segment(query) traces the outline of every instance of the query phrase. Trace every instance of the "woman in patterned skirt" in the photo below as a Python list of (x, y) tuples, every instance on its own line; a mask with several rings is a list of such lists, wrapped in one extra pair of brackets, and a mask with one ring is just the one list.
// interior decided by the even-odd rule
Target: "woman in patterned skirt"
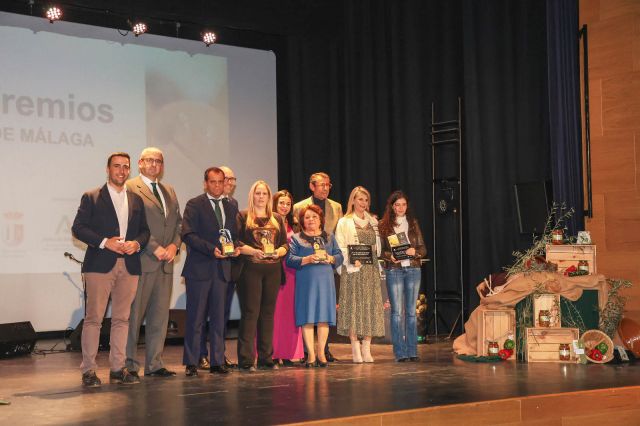
[[(337, 333), (351, 338), (353, 362), (358, 363), (374, 361), (370, 351), (371, 340), (373, 336), (384, 336), (384, 320), (378, 257), (381, 252), (381, 241), (378, 233), (377, 220), (369, 213), (370, 199), (370, 194), (364, 187), (358, 186), (352, 190), (349, 198), (346, 215), (338, 221), (335, 237), (344, 256), (343, 265), (339, 270), (341, 275), (340, 282), (339, 307), (337, 317)], [(372, 263), (362, 263), (358, 260), (350, 261), (348, 249), (350, 245), (372, 245)], [(359, 337), (363, 338), (362, 343), (358, 342)]]

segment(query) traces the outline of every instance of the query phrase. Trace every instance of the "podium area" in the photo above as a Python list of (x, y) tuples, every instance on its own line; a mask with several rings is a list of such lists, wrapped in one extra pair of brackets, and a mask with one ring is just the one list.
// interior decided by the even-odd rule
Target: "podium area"
[[(393, 360), (391, 344), (376, 344), (371, 348), (376, 363), (356, 365), (350, 362), (350, 345), (335, 343), (331, 345), (332, 352), (340, 361), (325, 368), (283, 367), (277, 371), (237, 372), (222, 377), (202, 371), (198, 377), (186, 378), (182, 364), (182, 345), (166, 346), (165, 359), (168, 368), (177, 372), (177, 376), (166, 379), (141, 377), (142, 384), (128, 386), (108, 384), (108, 352), (98, 353), (99, 375), (104, 385), (93, 390), (81, 387), (80, 352), (66, 352), (25, 356), (0, 360), (0, 399), (11, 404), (0, 406), (0, 424), (94, 424), (98, 425), (151, 424), (189, 425), (210, 424), (386, 424), (472, 425), (491, 424), (636, 424), (640, 414), (640, 366), (633, 363), (597, 365), (541, 363), (530, 364), (511, 361), (496, 363), (469, 363), (457, 359), (451, 350), (451, 342), (418, 345), (421, 359), (418, 363), (398, 363)], [(227, 340), (227, 349), (230, 359), (235, 360), (235, 340)], [(51, 348), (56, 342), (44, 341), (37, 344), (39, 350)]]

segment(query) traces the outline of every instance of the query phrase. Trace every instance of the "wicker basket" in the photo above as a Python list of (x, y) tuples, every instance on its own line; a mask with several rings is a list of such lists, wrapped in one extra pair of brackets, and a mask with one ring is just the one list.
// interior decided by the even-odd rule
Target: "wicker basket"
[[(587, 358), (590, 362), (602, 364), (611, 361), (614, 357), (614, 345), (612, 341), (606, 334), (599, 330), (589, 330), (584, 332), (581, 338), (584, 344), (585, 348), (585, 354)], [(600, 362), (589, 357), (588, 352), (602, 342), (604, 342), (608, 348), (607, 352), (603, 354), (603, 358)]]

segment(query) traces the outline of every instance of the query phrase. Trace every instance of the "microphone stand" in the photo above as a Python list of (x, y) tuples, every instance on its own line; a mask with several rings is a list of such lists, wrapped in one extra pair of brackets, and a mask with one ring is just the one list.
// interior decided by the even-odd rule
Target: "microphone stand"
[[(83, 286), (84, 310), (84, 314), (83, 318), (86, 318), (86, 311), (87, 299), (86, 284), (85, 277), (83, 273), (81, 273), (81, 277)], [(78, 264), (82, 267), (83, 263), (83, 262), (74, 257), (74, 255), (68, 252), (65, 252), (64, 255), (66, 257)]]

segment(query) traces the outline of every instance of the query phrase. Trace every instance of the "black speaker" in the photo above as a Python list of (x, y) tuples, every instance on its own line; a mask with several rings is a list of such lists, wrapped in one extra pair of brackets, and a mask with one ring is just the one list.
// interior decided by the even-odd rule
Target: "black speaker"
[(0, 324), (0, 358), (8, 358), (14, 356), (30, 354), (34, 349), (37, 338), (36, 333), (30, 322), (20, 322), (14, 323)]
[[(99, 344), (98, 351), (108, 351), (110, 348), (110, 340), (111, 318), (103, 318), (102, 326), (100, 332)], [(80, 322), (76, 328), (71, 334), (69, 338), (70, 342), (67, 347), (68, 350), (75, 351), (82, 351), (81, 343), (84, 319), (80, 321)]]

